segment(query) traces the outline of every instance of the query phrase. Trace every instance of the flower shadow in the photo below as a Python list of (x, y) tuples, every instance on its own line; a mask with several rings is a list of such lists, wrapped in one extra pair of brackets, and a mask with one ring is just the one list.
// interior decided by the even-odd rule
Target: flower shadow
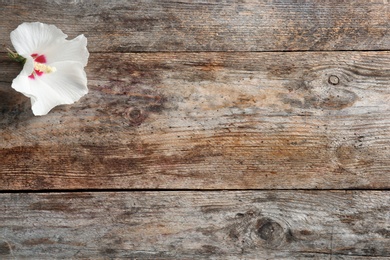
[(16, 92), (15, 90), (11, 88), (11, 83), (0, 82), (0, 130), (6, 127), (11, 126), (16, 123), (24, 121), (34, 117), (31, 111), (30, 99), (26, 97), (20, 93)]
[(26, 97), (22, 94), (16, 91), (11, 87), (13, 79), (19, 74), (22, 69), (22, 65), (14, 62), (7, 59), (6, 55), (1, 55), (0, 60), (0, 130), (13, 125), (16, 123), (27, 120), (34, 117), (31, 111), (31, 106), (30, 99)]

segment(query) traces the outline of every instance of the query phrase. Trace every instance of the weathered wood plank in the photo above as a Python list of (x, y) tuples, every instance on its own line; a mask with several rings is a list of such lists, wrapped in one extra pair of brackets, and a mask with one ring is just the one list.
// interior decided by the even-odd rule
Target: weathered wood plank
[(257, 1), (252, 0), (240, 1), (205, 1), (201, 0), (169, 1), (84, 1), (80, 0), (68, 1), (62, 0), (33, 2), (26, 0), (2, 0), (0, 10), (0, 17), (5, 17), (0, 26), (0, 42), (10, 45), (9, 34), (18, 24), (28, 21), (38, 21), (55, 24), (72, 37), (84, 33), (88, 38), (90, 51), (96, 52), (171, 51), (274, 51), (297, 50), (390, 50), (390, 35), (389, 4), (387, 0), (323, 1), (319, 0), (309, 1)]
[(324, 192), (284, 191), (222, 191), (220, 192), (133, 192), (111, 193), (62, 193), (40, 194), (0, 194), (1, 207), (0, 222), (0, 253), (2, 257), (11, 256), (17, 259), (46, 259), (54, 257), (64, 259), (106, 259), (110, 258), (167, 259), (299, 259), (307, 258), (322, 259), (385, 259), (390, 257), (390, 191), (328, 191)]
[(29, 109), (28, 100), (10, 88), (11, 76), (18, 73), (18, 67), (3, 59), (0, 63), (0, 76), (6, 81), (1, 83), (0, 104), (0, 159), (0, 189), (34, 189), (137, 188), (200, 189), (284, 189), (299, 188), (316, 189), (370, 188), (377, 189), (390, 187), (390, 153), (389, 149), (390, 131), (390, 52), (348, 52), (312, 53), (206, 53), (92, 54), (87, 70), (91, 92), (76, 105), (59, 107), (45, 117), (34, 117)]

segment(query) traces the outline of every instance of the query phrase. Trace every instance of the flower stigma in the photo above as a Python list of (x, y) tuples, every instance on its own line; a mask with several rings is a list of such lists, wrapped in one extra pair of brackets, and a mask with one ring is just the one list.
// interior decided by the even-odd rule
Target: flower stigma
[(32, 73), (29, 76), (30, 79), (35, 79), (35, 76), (41, 76), (46, 73), (47, 75), (56, 71), (56, 68), (45, 64), (43, 63), (46, 63), (46, 57), (43, 55), (39, 55), (35, 53), (30, 56), (34, 58), (34, 69)]
[(56, 71), (56, 68), (54, 67), (49, 66), (38, 62), (34, 62), (34, 70), (37, 70), (44, 73), (52, 73)]

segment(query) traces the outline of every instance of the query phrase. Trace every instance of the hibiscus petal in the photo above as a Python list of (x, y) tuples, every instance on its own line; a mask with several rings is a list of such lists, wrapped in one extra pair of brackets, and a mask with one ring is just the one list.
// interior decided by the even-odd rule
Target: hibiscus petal
[(19, 74), (13, 81), (12, 86), (15, 90), (22, 93), (26, 96), (31, 98), (32, 96), (32, 91), (29, 84), (30, 80), (28, 77), (34, 70), (34, 62), (32, 58), (28, 56), (24, 65), (23, 69)]
[(34, 53), (43, 53), (49, 46), (54, 44), (58, 41), (63, 41), (68, 36), (55, 26), (41, 23), (37, 22), (32, 23), (23, 23), (17, 27), (13, 32), (12, 30), (10, 37), (13, 45), (18, 54), (26, 58), (28, 56)]
[(87, 39), (84, 35), (80, 35), (72, 40), (60, 40), (48, 48), (45, 49), (44, 53), (46, 57), (47, 63), (51, 64), (49, 63), (64, 61), (77, 61), (83, 64), (83, 66), (86, 66), (88, 61), (89, 53), (87, 49)]
[(86, 75), (83, 69), (83, 65), (78, 62), (73, 62), (68, 61), (64, 62), (59, 62), (51, 64), (56, 67), (57, 71), (49, 74), (43, 74), (42, 76), (38, 76), (33, 79), (29, 79), (23, 71), (13, 82), (12, 86), (13, 88), (31, 98), (32, 108), (34, 115), (46, 115), (54, 106), (65, 104), (71, 104), (78, 100), (88, 92)]
[(68, 104), (74, 103), (77, 100), (84, 95), (88, 93), (87, 83), (87, 79), (86, 74), (81, 63), (77, 62), (69, 61), (62, 62), (56, 62), (51, 65), (56, 68), (56, 72), (45, 75), (41, 78), (61, 95), (61, 96), (68, 97)]

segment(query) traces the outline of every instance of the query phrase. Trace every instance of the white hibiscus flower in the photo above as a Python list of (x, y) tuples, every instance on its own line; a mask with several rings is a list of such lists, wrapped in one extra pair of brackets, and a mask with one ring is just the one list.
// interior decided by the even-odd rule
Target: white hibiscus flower
[(33, 115), (45, 115), (55, 106), (63, 104), (71, 104), (78, 100), (88, 92), (86, 75), (84, 68), (87, 64), (89, 53), (86, 47), (87, 43), (87, 39), (84, 35), (80, 35), (72, 40), (66, 40), (67, 35), (55, 26), (37, 22), (33, 23), (24, 23), (18, 26), (15, 30), (11, 32), (11, 41), (18, 54), (12, 53), (15, 59), (24, 61), (24, 66), (21, 72), (13, 81), (12, 88), (22, 93), (31, 99)]

